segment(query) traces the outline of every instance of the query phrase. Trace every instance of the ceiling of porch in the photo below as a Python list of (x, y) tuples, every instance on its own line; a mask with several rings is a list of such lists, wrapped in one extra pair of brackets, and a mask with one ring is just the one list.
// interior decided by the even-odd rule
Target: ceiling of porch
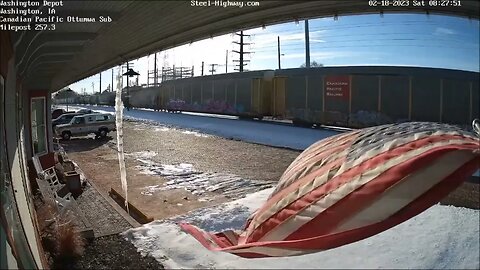
[(69, 84), (130, 60), (144, 56), (153, 52), (167, 49), (206, 38), (261, 26), (296, 20), (333, 16), (337, 15), (397, 12), (437, 13), (479, 19), (479, 1), (461, 1), (461, 7), (401, 7), (382, 8), (369, 6), (368, 1), (261, 1), (259, 6), (238, 8), (204, 7), (192, 7), (190, 1), (64, 1), (64, 6), (57, 8), (57, 16), (73, 16), (86, 17), (111, 16), (112, 23), (97, 22), (93, 23), (57, 23), (54, 31), (36, 31), (14, 32), (12, 36), (16, 53), (17, 72), (23, 79), (25, 87), (32, 89), (45, 89), (56, 91)]

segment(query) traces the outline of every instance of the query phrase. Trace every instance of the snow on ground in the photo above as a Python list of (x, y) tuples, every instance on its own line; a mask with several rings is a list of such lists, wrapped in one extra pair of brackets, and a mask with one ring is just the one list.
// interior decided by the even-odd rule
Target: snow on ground
[(155, 221), (122, 233), (125, 238), (133, 243), (142, 254), (152, 256), (164, 264), (166, 268), (184, 268), (197, 269), (201, 268), (220, 269), (233, 268), (254, 269), (273, 269), (338, 268), (375, 268), (444, 269), (480, 269), (479, 259), (479, 225), (480, 211), (450, 206), (436, 205), (419, 215), (397, 226), (372, 237), (334, 249), (312, 254), (295, 257), (277, 258), (245, 259), (226, 253), (209, 251), (191, 236), (181, 231), (175, 222), (186, 221), (208, 231), (221, 231), (231, 229), (241, 229), (250, 214), (264, 202), (274, 188), (270, 188), (248, 195), (244, 198), (210, 208), (198, 209), (181, 216), (163, 221)]
[(202, 196), (199, 200), (210, 200), (213, 198), (204, 196), (206, 192), (216, 192), (228, 198), (239, 198), (253, 192), (273, 186), (273, 182), (251, 180), (240, 177), (233, 174), (223, 173), (197, 171), (191, 164), (182, 163), (173, 165), (169, 164), (159, 164), (148, 159), (149, 156), (155, 156), (150, 152), (138, 152), (129, 155), (137, 157), (136, 159), (143, 164), (136, 166), (142, 173), (150, 175), (159, 175), (165, 177), (168, 181), (162, 185), (160, 184), (145, 187), (141, 193), (144, 195), (151, 195), (157, 191), (162, 191), (174, 189), (184, 189), (195, 195)]
[(137, 159), (147, 159), (155, 157), (157, 154), (157, 153), (153, 151), (150, 151), (146, 150), (148, 151), (143, 151), (130, 153), (126, 153), (125, 155), (130, 156)]
[(208, 137), (210, 136), (194, 131), (190, 131), (186, 130), (186, 131), (181, 132), (185, 134), (189, 134), (199, 137)]
[[(239, 120), (234, 117), (214, 117), (203, 114), (182, 113), (177, 114), (162, 112), (156, 112), (148, 110), (143, 110), (131, 109), (130, 111), (124, 110), (124, 116), (128, 119), (143, 121), (147, 123), (159, 123), (168, 126), (173, 126), (218, 136), (228, 138), (267, 145), (302, 150), (319, 140), (340, 133), (336, 131), (316, 129), (300, 128), (283, 124), (277, 124), (264, 121), (251, 121)], [(77, 110), (83, 108), (91, 109), (100, 112), (113, 113), (115, 108), (106, 106), (85, 106), (69, 106), (69, 110)]]
[[(141, 109), (131, 109), (130, 111), (124, 110), (125, 118), (140, 121), (147, 124), (174, 126), (186, 129), (185, 134), (191, 134), (200, 137), (209, 136), (202, 133), (206, 133), (226, 138), (230, 138), (244, 141), (279, 147), (285, 147), (298, 150), (303, 150), (317, 141), (340, 133), (339, 131), (316, 129), (310, 129), (259, 121), (253, 121), (237, 120), (236, 117), (226, 116), (221, 118), (211, 115), (196, 113), (187, 113), (177, 114), (161, 112), (155, 112), (151, 110)], [(99, 112), (110, 113), (114, 113), (114, 108), (106, 106), (69, 106), (70, 110), (78, 110), (84, 108), (88, 108)], [(157, 127), (155, 131), (169, 131), (171, 127)], [(480, 169), (474, 175), (480, 178)], [(66, 106), (57, 106), (65, 109)]]
[(159, 128), (161, 127), (157, 127), (156, 129), (155, 127), (155, 131), (164, 131), (162, 132), (173, 130), (171, 128), (163, 127)]

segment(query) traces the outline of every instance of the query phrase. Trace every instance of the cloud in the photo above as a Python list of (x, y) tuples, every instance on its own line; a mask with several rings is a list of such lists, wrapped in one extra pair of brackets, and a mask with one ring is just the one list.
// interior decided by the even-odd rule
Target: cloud
[(453, 30), (448, 28), (441, 27), (437, 27), (433, 33), (433, 35), (453, 35), (457, 33)]

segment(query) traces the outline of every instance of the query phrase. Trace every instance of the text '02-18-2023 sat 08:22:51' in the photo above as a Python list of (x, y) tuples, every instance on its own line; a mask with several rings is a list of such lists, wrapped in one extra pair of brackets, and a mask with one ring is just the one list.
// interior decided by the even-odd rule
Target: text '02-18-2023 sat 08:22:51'
[(368, 5), (372, 7), (462, 7), (462, 0), (369, 0)]

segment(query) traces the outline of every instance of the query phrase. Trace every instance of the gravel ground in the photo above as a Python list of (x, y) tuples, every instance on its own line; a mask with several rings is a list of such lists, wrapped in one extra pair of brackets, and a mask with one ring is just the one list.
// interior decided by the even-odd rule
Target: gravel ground
[[(163, 126), (157, 126), (136, 122), (124, 121), (124, 137), (125, 153), (131, 153), (149, 151), (157, 152), (157, 156), (148, 159), (163, 164), (170, 164), (187, 163), (192, 164), (196, 171), (211, 173), (226, 173), (253, 180), (269, 182), (278, 180), (288, 166), (301, 152), (231, 140), (214, 136), (205, 136), (189, 133), (184, 130), (167, 129)], [(126, 160), (129, 196), (129, 201), (146, 214), (156, 219), (161, 219), (185, 213), (194, 209), (211, 206), (228, 200), (220, 191), (213, 194), (204, 194), (215, 198), (211, 201), (204, 201), (191, 193), (181, 189), (158, 191), (149, 196), (142, 194), (147, 186), (161, 185), (169, 181), (162, 176), (142, 174), (137, 166), (142, 164), (131, 155), (127, 155)], [(117, 155), (115, 145), (115, 133), (111, 133), (107, 140), (98, 140), (83, 138), (62, 142), (70, 158), (78, 164), (88, 178), (95, 182), (98, 187), (107, 193), (112, 188), (120, 192), (121, 188), (119, 176)]]
[(149, 150), (157, 153), (157, 156), (153, 157), (152, 160), (166, 164), (185, 163), (193, 164), (196, 169), (207, 172), (225, 172), (234, 174), (243, 177), (258, 180), (277, 181), (289, 165), (302, 151), (299, 151), (243, 142), (209, 135), (205, 137), (189, 133), (184, 130), (177, 130), (167, 129), (162, 126), (154, 126), (139, 122), (133, 122), (125, 121), (124, 140), (125, 151), (130, 153)]
[[(158, 153), (152, 159), (158, 162), (170, 164), (184, 162), (190, 163), (201, 170), (215, 172), (224, 171), (245, 177), (260, 180), (277, 181), (289, 165), (302, 151), (271, 147), (226, 139), (210, 135), (206, 137), (197, 136), (178, 130), (174, 132), (161, 126), (153, 126), (142, 122), (126, 121), (124, 130), (125, 142), (125, 150), (129, 152), (136, 152), (149, 150)], [(480, 185), (466, 182), (440, 202), (443, 204), (476, 209), (480, 209)], [(127, 138), (142, 138), (142, 140), (132, 139)]]
[(449, 194), (449, 195), (439, 203), (446, 205), (452, 205), (460, 207), (464, 207), (474, 209), (480, 209), (480, 185), (472, 183), (465, 183), (453, 192)]
[(118, 234), (97, 238), (87, 245), (84, 256), (73, 265), (69, 265), (68, 269), (164, 269), (163, 265), (158, 262), (152, 257), (146, 256), (142, 256), (132, 244), (126, 241)]

